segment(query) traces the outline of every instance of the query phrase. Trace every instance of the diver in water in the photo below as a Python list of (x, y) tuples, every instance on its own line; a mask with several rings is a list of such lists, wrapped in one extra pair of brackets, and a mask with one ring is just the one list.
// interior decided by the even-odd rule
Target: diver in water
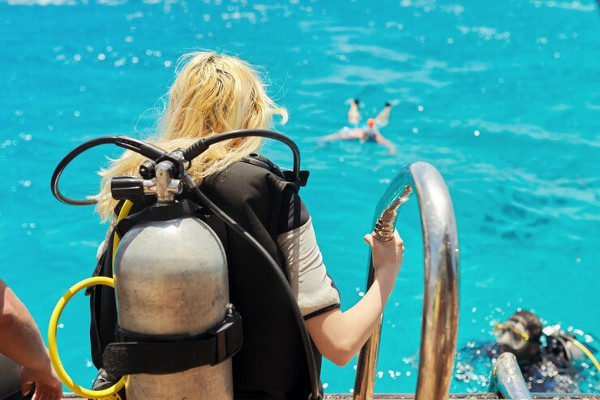
[[(380, 319), (386, 303), (393, 289), (403, 258), (403, 243), (397, 231), (389, 242), (378, 241), (369, 233), (363, 238), (371, 248), (376, 275), (374, 283), (360, 301), (346, 311), (340, 311), (340, 295), (327, 272), (317, 242), (310, 215), (298, 193), (299, 186), (286, 180), (277, 166), (263, 156), (257, 156), (262, 140), (258, 137), (242, 137), (213, 145), (192, 163), (188, 173), (207, 196), (249, 232), (277, 261), (295, 295), (313, 344), (313, 351), (320, 372), (321, 355), (339, 365), (347, 364), (361, 348)], [(228, 267), (230, 299), (243, 318), (243, 346), (233, 358), (234, 398), (289, 399), (307, 399), (311, 392), (306, 359), (298, 330), (278, 282), (269, 269), (263, 256), (228, 226), (209, 215), (207, 222), (220, 238), (225, 249)], [(287, 111), (276, 105), (266, 94), (262, 80), (248, 64), (234, 57), (208, 52), (190, 53), (171, 88), (160, 135), (152, 144), (167, 150), (185, 148), (200, 139), (239, 129), (270, 129), (274, 115), (279, 115), (285, 124)], [(94, 364), (102, 369), (102, 352), (108, 344), (115, 341), (116, 308), (112, 289), (97, 286), (92, 291), (92, 348)], [(109, 184), (112, 177), (126, 175), (138, 176), (144, 157), (128, 151), (103, 172), (102, 186), (98, 198), (97, 210), (104, 221), (111, 220), (111, 233), (119, 203), (111, 197)], [(110, 263), (106, 264), (106, 247), (103, 243), (99, 250), (99, 274), (111, 277)], [(98, 389), (109, 386), (117, 377), (108, 376), (101, 370), (93, 388)]]
[(571, 363), (572, 356), (567, 348), (554, 346), (541, 346), (542, 324), (536, 315), (528, 311), (517, 311), (506, 322), (495, 324), (494, 331), (497, 344), (501, 352), (510, 352), (515, 355), (525, 381), (531, 392), (545, 392), (568, 393), (573, 392), (576, 386)]
[(354, 128), (345, 127), (341, 130), (333, 134), (323, 137), (319, 142), (325, 142), (335, 140), (359, 140), (362, 142), (375, 142), (383, 145), (388, 148), (391, 154), (395, 154), (396, 150), (396, 146), (383, 136), (378, 128), (388, 125), (390, 112), (392, 107), (390, 103), (386, 103), (384, 107), (375, 118), (368, 118), (366, 126), (358, 127), (359, 122), (361, 118), (358, 107), (359, 103), (358, 98), (351, 101), (348, 113), (348, 121)]
[[(496, 339), (495, 343), (488, 343), (471, 350), (474, 354), (486, 355), (494, 362), (501, 353), (509, 352), (515, 355), (523, 377), (530, 391), (542, 393), (568, 393), (579, 392), (578, 383), (585, 378), (574, 361), (585, 358), (586, 354), (581, 350), (590, 351), (575, 340), (574, 336), (563, 331), (557, 326), (543, 328), (539, 319), (534, 313), (523, 310), (515, 312), (507, 321), (495, 324), (493, 331)], [(589, 353), (593, 362), (597, 362), (593, 356)]]
[(60, 400), (62, 396), (62, 385), (51, 365), (49, 356), (37, 326), (27, 309), (14, 293), (4, 282), (0, 279), (0, 400), (13, 400), (29, 398), (34, 387), (33, 400)]

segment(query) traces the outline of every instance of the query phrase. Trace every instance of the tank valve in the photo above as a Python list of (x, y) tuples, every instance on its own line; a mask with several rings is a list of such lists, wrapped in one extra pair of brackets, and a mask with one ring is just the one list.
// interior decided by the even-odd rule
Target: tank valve
[(397, 210), (399, 206), (408, 200), (412, 192), (412, 188), (410, 185), (406, 185), (402, 194), (397, 197), (382, 213), (376, 222), (373, 237), (377, 240), (385, 242), (393, 239), (394, 232), (397, 215)]

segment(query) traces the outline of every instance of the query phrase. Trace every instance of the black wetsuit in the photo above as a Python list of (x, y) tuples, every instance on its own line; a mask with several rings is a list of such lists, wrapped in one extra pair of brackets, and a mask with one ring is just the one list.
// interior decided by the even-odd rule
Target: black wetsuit
[(522, 374), (531, 392), (548, 393), (571, 393), (578, 392), (572, 365), (563, 355), (559, 355), (549, 352), (543, 347), (534, 358), (525, 363), (519, 363)]

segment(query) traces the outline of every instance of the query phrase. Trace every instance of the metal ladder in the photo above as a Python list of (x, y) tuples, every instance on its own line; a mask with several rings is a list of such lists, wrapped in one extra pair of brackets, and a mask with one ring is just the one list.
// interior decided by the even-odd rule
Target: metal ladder
[[(424, 254), (424, 298), (419, 368), (416, 395), (415, 399), (440, 399), (447, 398), (451, 379), (455, 352), (458, 326), (458, 241), (455, 217), (451, 198), (444, 180), (435, 167), (425, 162), (416, 162), (404, 168), (389, 186), (377, 208), (376, 217), (400, 198), (400, 206), (407, 201), (414, 191), (417, 195), (421, 217)], [(381, 331), (381, 320), (359, 353), (353, 400), (369, 400), (373, 398), (376, 365)], [(374, 278), (374, 270), (371, 259), (368, 274), (367, 288), (372, 285)]]

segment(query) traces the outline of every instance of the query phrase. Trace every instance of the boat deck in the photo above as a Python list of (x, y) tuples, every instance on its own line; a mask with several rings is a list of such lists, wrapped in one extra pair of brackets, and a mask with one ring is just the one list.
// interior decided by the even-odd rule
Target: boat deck
[[(595, 400), (600, 399), (600, 394), (594, 395), (570, 395), (548, 394), (534, 394), (534, 399), (557, 400)], [(474, 393), (472, 394), (466, 393), (460, 394), (450, 394), (448, 399), (482, 400), (503, 399), (494, 393)], [(415, 399), (415, 394), (405, 393), (401, 393), (397, 394), (375, 394), (373, 399), (380, 400), (396, 400), (405, 399), (403, 400)], [(346, 394), (331, 394), (324, 396), (324, 400), (352, 400), (352, 395)]]
[[(600, 400), (600, 394), (592, 394), (588, 395), (582, 394), (575, 395), (553, 394), (533, 394), (534, 399), (547, 400)], [(476, 393), (470, 394), (450, 394), (448, 399), (482, 400), (500, 399), (499, 395), (492, 393)], [(408, 393), (400, 393), (396, 394), (375, 394), (373, 399), (380, 400), (406, 400), (415, 399), (415, 395)], [(326, 394), (323, 400), (352, 400), (352, 394)], [(72, 393), (65, 393), (63, 399), (78, 399), (83, 400), (85, 399)]]

